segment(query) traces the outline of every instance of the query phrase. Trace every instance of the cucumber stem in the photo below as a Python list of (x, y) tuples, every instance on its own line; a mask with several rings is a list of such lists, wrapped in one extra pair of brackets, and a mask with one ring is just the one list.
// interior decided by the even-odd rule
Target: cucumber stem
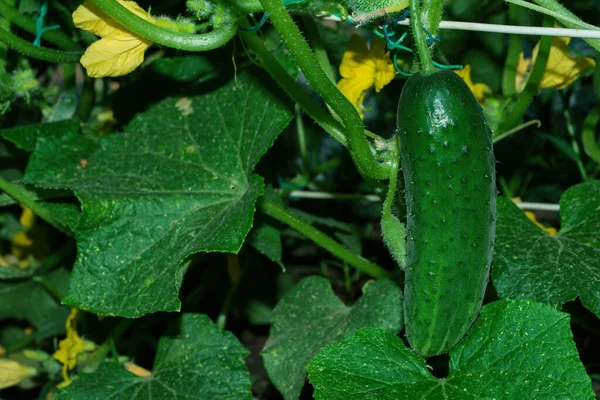
[(423, 16), (424, 20), (422, 21), (425, 27), (432, 35), (436, 36), (438, 31), (442, 16), (445, 4), (445, 0), (422, 0), (422, 6), (426, 11)]
[(411, 19), (410, 17), (411, 26), (421, 63), (421, 73), (425, 76), (430, 75), (435, 72), (435, 68), (433, 64), (429, 47), (427, 43), (427, 39), (421, 21), (421, 15), (420, 0), (410, 0), (410, 11)]
[[(20, 13), (15, 6), (7, 4), (5, 0), (0, 0), (0, 14), (9, 21), (14, 24), (32, 34), (36, 34), (36, 23), (25, 15)], [(52, 43), (66, 50), (80, 50), (80, 48), (77, 44), (73, 42), (69, 36), (61, 30), (55, 30), (51, 31), (48, 31), (43, 34), (42, 39)]]
[(116, 0), (90, 0), (94, 5), (110, 17), (121, 26), (134, 33), (160, 45), (186, 51), (206, 51), (215, 49), (224, 45), (237, 33), (237, 23), (233, 23), (234, 17), (233, 12), (226, 7), (223, 7), (223, 19), (229, 22), (224, 22), (218, 26), (214, 26), (211, 32), (199, 34), (193, 34), (174, 31), (160, 27), (136, 15)]
[[(538, 54), (535, 63), (532, 67), (526, 84), (519, 97), (515, 100), (513, 108), (508, 115), (507, 114), (499, 128), (500, 132), (508, 131), (518, 125), (525, 114), (531, 102), (539, 90), (539, 85), (543, 77), (549, 57), (552, 41), (552, 37), (542, 37), (539, 48)], [(553, 25), (552, 17), (544, 17), (544, 26), (548, 27)]]
[(362, 176), (382, 180), (389, 179), (389, 166), (378, 163), (365, 136), (363, 124), (354, 106), (339, 90), (324, 71), (317, 59), (287, 10), (280, 0), (259, 0), (269, 15), (274, 26), (281, 35), (285, 45), (310, 84), (321, 97), (335, 112), (341, 119), (346, 131), (350, 152), (357, 168)]
[(53, 63), (78, 63), (83, 53), (76, 51), (62, 51), (39, 47), (32, 44), (16, 36), (5, 29), (0, 27), (0, 43), (4, 43), (10, 48), (26, 56)]
[(288, 74), (278, 61), (266, 47), (262, 40), (256, 33), (240, 31), (240, 35), (244, 40), (252, 51), (259, 57), (262, 62), (264, 67), (269, 74), (286, 93), (326, 132), (346, 148), (348, 145), (344, 127), (330, 115), (321, 106), (311, 99), (310, 95), (299, 86)]
[(26, 207), (28, 207), (36, 215), (48, 223), (69, 236), (73, 236), (73, 232), (66, 226), (54, 217), (50, 211), (41, 204), (36, 201), (36, 197), (34, 193), (29, 191), (25, 187), (11, 183), (0, 177), (0, 189), (9, 196)]
[[(504, 96), (509, 97), (514, 96), (516, 92), (515, 83), (516, 73), (522, 46), (522, 41), (521, 36), (515, 35), (510, 35), (508, 39), (509, 43), (506, 59), (503, 72), (502, 89)], [(518, 25), (521, 9), (517, 6), (513, 4), (508, 4), (508, 15), (509, 23), (513, 25)]]
[(375, 278), (390, 278), (392, 274), (388, 271), (347, 249), (342, 245), (298, 216), (285, 209), (283, 206), (263, 196), (258, 199), (256, 203), (259, 208), (267, 215), (291, 227), (316, 244), (360, 271), (369, 275)]

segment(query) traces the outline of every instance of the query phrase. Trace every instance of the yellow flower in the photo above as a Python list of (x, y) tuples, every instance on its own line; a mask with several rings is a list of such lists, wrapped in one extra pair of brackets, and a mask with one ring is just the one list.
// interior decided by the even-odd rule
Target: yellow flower
[(0, 389), (2, 389), (17, 385), (22, 381), (29, 376), (33, 375), (37, 372), (30, 368), (25, 367), (16, 361), (9, 359), (2, 358), (0, 361)]
[(533, 212), (525, 211), (525, 215), (533, 222), (545, 232), (552, 236), (556, 236), (557, 232), (556, 228), (551, 227), (547, 227), (542, 224), (538, 222)]
[[(581, 74), (596, 66), (595, 60), (587, 57), (575, 57), (570, 54), (568, 49), (568, 45), (571, 39), (567, 37), (554, 37), (552, 42), (548, 60), (545, 71), (538, 89), (553, 88), (560, 90), (566, 88), (579, 78)], [(538, 42), (532, 53), (533, 61), (524, 57), (523, 53), (521, 53), (518, 65), (515, 86), (518, 92), (522, 91), (526, 82), (530, 68), (535, 62), (539, 49), (540, 43)]]
[[(85, 53), (80, 60), (90, 77), (98, 78), (109, 76), (121, 76), (129, 73), (138, 67), (144, 60), (144, 52), (154, 43), (125, 29), (97, 8), (87, 0), (73, 12), (72, 16), (75, 26), (95, 34), (102, 38), (88, 47)], [(118, 0), (119, 3), (138, 16), (152, 23), (156, 23), (156, 19), (152, 17), (134, 1)]]
[(78, 355), (84, 351), (84, 343), (77, 333), (76, 320), (78, 309), (73, 308), (66, 322), (66, 338), (59, 342), (59, 349), (53, 354), (53, 358), (57, 360), (63, 364), (62, 371), (63, 382), (61, 382), (57, 387), (63, 387), (67, 386), (72, 382), (68, 375), (68, 371), (76, 367)]
[[(532, 59), (526, 59), (523, 52), (520, 53), (518, 64), (516, 70), (515, 83), (515, 87), (516, 91), (520, 93), (524, 88), (532, 63)], [(537, 55), (537, 51), (535, 54)]]
[(32, 257), (39, 260), (45, 257), (49, 251), (49, 247), (47, 241), (47, 230), (42, 226), (36, 225), (36, 216), (28, 207), (21, 206), (23, 210), (19, 220), (20, 224), (24, 229), (17, 232), (14, 236), (11, 242), (11, 254), (9, 258), (15, 261), (8, 263), (21, 268), (29, 267)]
[(474, 84), (471, 79), (471, 67), (468, 63), (460, 70), (455, 71), (467, 84), (479, 102), (483, 103), (487, 95), (492, 93), (491, 89), (484, 83), (480, 83)]
[(151, 376), (152, 373), (144, 368), (135, 364), (131, 362), (124, 362), (123, 365), (124, 366), (126, 370), (135, 375), (141, 377), (146, 377)]
[[(33, 240), (28, 236), (28, 232), (20, 230), (14, 236), (11, 242), (11, 251), (18, 259), (22, 261), (26, 260), (31, 251), (30, 250), (33, 245)], [(35, 222), (35, 215), (28, 207), (21, 206), (23, 211), (19, 220), (22, 227), (28, 230), (32, 228)]]
[(386, 52), (386, 45), (384, 40), (377, 37), (373, 39), (369, 50), (365, 41), (361, 36), (354, 34), (351, 38), (343, 57), (340, 67), (340, 74), (342, 78), (337, 85), (339, 89), (350, 101), (355, 106), (359, 113), (361, 118), (364, 118), (363, 111), (363, 101), (366, 94), (373, 86), (377, 93), (393, 79), (396, 73), (395, 68), (388, 52)]

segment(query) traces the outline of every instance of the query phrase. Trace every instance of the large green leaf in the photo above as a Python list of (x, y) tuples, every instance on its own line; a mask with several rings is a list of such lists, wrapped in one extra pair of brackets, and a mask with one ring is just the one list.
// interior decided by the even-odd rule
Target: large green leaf
[(26, 320), (35, 327), (36, 340), (63, 333), (65, 329), (65, 324), (69, 311), (66, 307), (62, 306), (59, 301), (47, 290), (44, 284), (49, 285), (61, 296), (66, 292), (69, 280), (69, 272), (63, 269), (57, 269), (45, 275), (20, 282), (0, 282), (0, 320), (11, 318)]
[(496, 241), (492, 272), (493, 283), (500, 297), (506, 299), (530, 299), (555, 307), (561, 307), (564, 303), (579, 297), (586, 308), (600, 317), (600, 229), (600, 182), (596, 181), (582, 184), (572, 187), (563, 194), (560, 203), (562, 221), (560, 231), (557, 236), (552, 236), (543, 231), (533, 223), (508, 199), (498, 199), (498, 216), (496, 231)]
[(253, 228), (248, 235), (247, 240), (248, 244), (250, 245), (274, 262), (276, 262), (285, 272), (285, 268), (282, 262), (282, 255), (281, 232), (279, 228), (275, 226), (266, 217), (256, 217)]
[(500, 301), (485, 306), (469, 334), (450, 353), (450, 372), (448, 378), (438, 379), (431, 374), (424, 360), (405, 347), (401, 339), (385, 330), (364, 329), (350, 336), (343, 342), (326, 347), (308, 366), (310, 381), (315, 387), (315, 398), (319, 400), (363, 400), (367, 399), (388, 400), (441, 399), (520, 400), (591, 400), (595, 398), (589, 377), (579, 359), (570, 329), (569, 316), (539, 303), (524, 301)]
[(303, 280), (285, 295), (272, 312), (272, 325), (270, 335), (262, 353), (266, 369), (272, 381), (286, 400), (298, 399), (306, 377), (305, 365), (326, 346), (342, 339), (351, 333), (365, 327), (380, 328), (393, 333), (399, 332), (402, 328), (402, 292), (393, 282), (385, 280), (371, 281), (365, 284), (363, 297), (351, 307), (347, 307), (335, 296), (327, 279), (320, 277), (310, 277)]
[[(12, 142), (17, 147), (29, 152), (33, 152), (39, 138), (76, 135), (79, 130), (80, 124), (77, 120), (63, 120), (61, 121), (39, 124), (25, 125), (7, 129), (0, 130), (0, 136)], [(63, 201), (65, 197), (73, 197), (71, 192), (65, 191), (61, 191), (37, 189), (23, 186), (20, 188), (31, 198), (42, 203), (42, 205), (50, 211), (55, 220), (60, 222), (72, 230), (76, 227), (79, 217), (79, 209), (77, 205)], [(16, 203), (17, 202), (5, 193), (0, 193), (0, 207)], [(16, 181), (11, 183), (17, 185)]]
[(27, 125), (6, 129), (0, 130), (0, 137), (3, 137), (13, 143), (19, 148), (30, 152), (34, 151), (38, 138), (55, 136), (70, 135), (77, 133), (79, 129), (80, 123), (75, 120), (63, 120), (49, 123)]
[(56, 400), (140, 400), (145, 399), (194, 400), (248, 400), (252, 399), (250, 377), (243, 360), (248, 352), (231, 333), (219, 329), (207, 316), (199, 314), (184, 314), (181, 319), (179, 330), (160, 338), (151, 375), (144, 377), (136, 376), (113, 362), (104, 362), (95, 373), (81, 375), (79, 379), (57, 393)]
[[(11, 184), (17, 187), (22, 194), (39, 203), (51, 213), (53, 220), (63, 225), (55, 226), (61, 230), (66, 231), (75, 229), (78, 223), (80, 215), (80, 210), (73, 195), (70, 191), (45, 189), (36, 188), (29, 185), (25, 186), (11, 181)], [(0, 195), (0, 207), (19, 203), (5, 193), (0, 194)]]
[(219, 89), (197, 96), (165, 99), (135, 117), (122, 134), (110, 135), (99, 141), (80, 136), (41, 138), (28, 166), (24, 180), (41, 187), (72, 189), (81, 201), (82, 213), (76, 232), (78, 256), (65, 302), (94, 313), (134, 317), (157, 311), (177, 311), (180, 307), (178, 292), (185, 267), (181, 260), (190, 254), (201, 251), (238, 252), (252, 224), (255, 200), (263, 191), (263, 180), (252, 172), (254, 166), (291, 119), (292, 114), (278, 96), (260, 84), (260, 80), (246, 71)]

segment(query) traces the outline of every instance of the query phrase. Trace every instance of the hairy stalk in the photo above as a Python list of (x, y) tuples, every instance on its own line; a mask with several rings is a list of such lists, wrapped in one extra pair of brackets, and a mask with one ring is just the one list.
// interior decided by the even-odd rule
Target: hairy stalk
[(269, 15), (273, 24), (282, 36), (284, 42), (291, 54), (309, 82), (314, 89), (342, 120), (343, 125), (345, 126), (351, 155), (361, 175), (376, 179), (387, 179), (389, 175), (389, 167), (377, 161), (365, 136), (362, 122), (355, 107), (348, 100), (337, 88), (320, 66), (317, 59), (288, 12), (283, 5), (280, 0), (261, 0), (261, 4)]
[(343, 127), (321, 107), (311, 99), (309, 95), (292, 79), (278, 61), (268, 50), (261, 39), (255, 32), (240, 32), (241, 37), (245, 40), (249, 47), (262, 61), (267, 71), (270, 75), (301, 108), (322, 128), (336, 140), (344, 146), (348, 145)]
[(323, 70), (332, 81), (334, 81), (334, 76), (332, 67), (328, 57), (326, 48), (313, 17), (309, 16), (304, 16), (302, 19), (305, 31), (319, 64)]
[[(582, 27), (582, 25), (587, 26), (588, 29), (598, 29), (597, 27), (593, 27), (593, 25), (586, 24), (574, 14), (566, 8), (559, 2), (555, 0), (534, 0), (537, 4), (559, 15), (560, 16), (555, 17), (562, 23), (566, 26), (570, 28), (575, 28)], [(586, 42), (596, 49), (598, 51), (600, 51), (600, 40), (596, 39), (586, 39)], [(575, 22), (571, 21), (575, 20)]]
[[(130, 11), (115, 0), (90, 0), (93, 4), (104, 12), (125, 28), (141, 36), (158, 44), (180, 50), (193, 51), (206, 51), (215, 49), (224, 45), (234, 36), (237, 31), (237, 23), (224, 23), (208, 33), (200, 34), (191, 34), (174, 31), (159, 27), (139, 17)], [(226, 20), (233, 19), (233, 15), (227, 15), (222, 17)]]
[[(18, 12), (16, 8), (5, 3), (5, 0), (0, 0), (0, 15), (1, 15), (15, 25), (32, 34), (36, 35), (36, 22)], [(65, 50), (80, 50), (80, 47), (72, 41), (70, 37), (61, 30), (52, 30), (44, 33), (42, 37), (45, 40), (56, 45)]]
[(300, 233), (337, 257), (361, 271), (375, 278), (388, 278), (392, 275), (390, 272), (369, 261), (347, 249), (339, 243), (304, 220), (288, 211), (282, 206), (264, 197), (260, 197), (257, 202), (258, 207), (266, 214), (298, 231)]
[(55, 219), (51, 212), (36, 201), (37, 197), (35, 194), (23, 187), (9, 182), (0, 177), (0, 189), (18, 202), (31, 209), (33, 213), (67, 235), (72, 236), (73, 234), (70, 229), (59, 221)]
[[(503, 72), (502, 88), (504, 96), (511, 97), (515, 94), (515, 82), (518, 63), (522, 45), (521, 37), (517, 35), (510, 35), (508, 39), (509, 43), (508, 50)], [(509, 4), (508, 21), (511, 24), (515, 24), (518, 22), (519, 12), (519, 8), (513, 4)]]
[(421, 24), (421, 8), (419, 4), (419, 0), (410, 0), (410, 12), (411, 16), (410, 20), (412, 32), (414, 36), (415, 43), (417, 47), (421, 64), (420, 72), (425, 76), (430, 75), (436, 70), (433, 64), (429, 47), (427, 43), (426, 35)]
[(421, 21), (423, 25), (432, 35), (436, 36), (438, 32), (439, 27), (444, 9), (445, 4), (445, 0), (422, 0), (422, 12)]
[[(537, 57), (534, 65), (531, 70), (531, 72), (524, 89), (517, 100), (511, 112), (505, 119), (501, 125), (499, 131), (508, 131), (519, 124), (531, 102), (538, 92), (540, 83), (545, 71), (551, 47), (552, 37), (543, 37), (541, 40)], [(553, 22), (553, 18), (546, 17), (544, 21), (544, 26), (551, 26)]]
[(78, 63), (83, 53), (82, 52), (68, 51), (61, 51), (38, 47), (24, 40), (19, 38), (6, 30), (0, 27), (0, 41), (6, 44), (10, 48), (26, 56), (54, 63)]

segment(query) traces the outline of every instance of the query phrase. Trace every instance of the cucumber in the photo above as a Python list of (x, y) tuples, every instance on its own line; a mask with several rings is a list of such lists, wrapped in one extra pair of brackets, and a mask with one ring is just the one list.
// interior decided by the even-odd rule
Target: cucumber
[(426, 357), (442, 354), (454, 346), (468, 330), (481, 308), (493, 253), (496, 213), (496, 201), (495, 164), (490, 131), (481, 107), (465, 82), (455, 73), (448, 71), (438, 71), (428, 76), (415, 74), (406, 82), (399, 100), (397, 125), (400, 144), (401, 166), (404, 175), (407, 210), (407, 261), (405, 281), (405, 323), (408, 342), (415, 352)]

